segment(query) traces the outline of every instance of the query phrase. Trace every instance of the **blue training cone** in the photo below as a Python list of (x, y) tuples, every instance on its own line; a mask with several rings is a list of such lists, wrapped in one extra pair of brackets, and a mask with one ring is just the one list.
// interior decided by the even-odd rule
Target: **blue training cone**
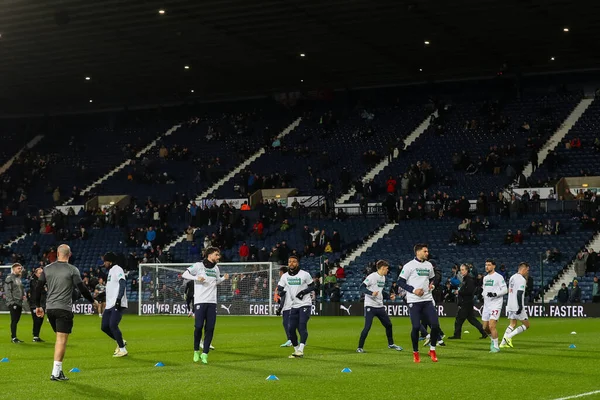
[(155, 367), (163, 367), (165, 366), (164, 363), (160, 362), (159, 362), (155, 364)]
[(75, 373), (79, 373), (80, 371), (79, 369), (75, 367), (76, 368), (72, 368), (69, 372)]
[(271, 381), (276, 381), (280, 379), (274, 375), (270, 375), (265, 379)]
[(345, 373), (350, 373), (352, 372), (350, 368), (345, 368), (340, 372)]
[(7, 358), (2, 358), (0, 361), (0, 362), (5, 363), (9, 362), (9, 359)]
[(571, 349), (575, 349), (576, 347), (576, 345), (574, 344), (572, 344), (568, 347)]

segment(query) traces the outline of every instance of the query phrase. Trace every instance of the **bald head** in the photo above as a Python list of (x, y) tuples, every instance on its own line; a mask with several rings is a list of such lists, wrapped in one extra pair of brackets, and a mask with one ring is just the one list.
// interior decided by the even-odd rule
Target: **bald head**
[(58, 261), (68, 262), (71, 255), (71, 250), (69, 246), (65, 244), (61, 244), (57, 249), (57, 255)]

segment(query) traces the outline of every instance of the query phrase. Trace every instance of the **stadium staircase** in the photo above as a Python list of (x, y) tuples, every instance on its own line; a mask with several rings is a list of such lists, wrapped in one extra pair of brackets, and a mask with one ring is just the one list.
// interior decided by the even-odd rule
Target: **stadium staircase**
[[(243, 162), (236, 168), (199, 195), (196, 199), (197, 203), (210, 196), (214, 192), (235, 176), (243, 171), (247, 166), (265, 153), (264, 147)], [(277, 137), (280, 139), (284, 137), (294, 130), (301, 122), (303, 118), (299, 117), (284, 129), (281, 132)], [(187, 235), (184, 233), (177, 239), (165, 246), (164, 251), (167, 251), (179, 243), (183, 242)]]
[[(567, 135), (571, 129), (581, 117), (592, 103), (594, 99), (583, 98), (561, 125), (540, 150), (538, 154), (538, 165), (542, 164), (551, 150), (557, 147)], [(523, 173), (527, 179), (532, 175), (533, 169), (530, 161), (523, 170)]]
[[(417, 138), (429, 128), (431, 120), (431, 114), (425, 118), (425, 119), (413, 132), (404, 139), (404, 149), (408, 148), (413, 143), (417, 140)], [(374, 178), (389, 165), (388, 157), (385, 158), (371, 169), (362, 179), (363, 183), (365, 183)], [(356, 193), (356, 189), (351, 188), (348, 192), (342, 195), (336, 202), (338, 204), (343, 204), (350, 200)], [(394, 154), (393, 158), (399, 157), (401, 153), (398, 153), (398, 155)], [(433, 114), (433, 116), (437, 117), (437, 111)]]
[[(572, 261), (566, 268), (559, 279), (551, 286), (545, 291), (544, 296), (544, 300), (547, 302), (552, 300), (556, 298), (560, 289), (562, 284), (565, 283), (568, 287), (571, 282), (577, 277), (574, 266)], [(588, 249), (592, 249), (596, 252), (600, 252), (600, 231), (594, 235), (594, 236), (587, 244), (585, 247)], [(541, 297), (536, 301), (541, 304)]]
[(37, 135), (31, 140), (3, 165), (0, 168), (0, 176), (4, 173), (11, 167), (14, 162), (20, 155), (24, 150), (33, 148), (36, 144), (40, 142), (44, 136), (42, 135)]
[[(132, 162), (132, 159), (128, 159), (106, 174), (91, 184), (82, 191), (82, 194), (85, 195), (89, 193), (92, 189), (101, 184), (115, 174), (120, 171)], [(169, 136), (179, 128), (181, 127), (181, 124), (176, 124), (166, 131), (166, 132), (159, 136), (136, 154), (135, 157), (138, 158), (142, 156), (148, 152), (158, 144), (160, 140), (167, 136)], [(72, 203), (73, 199), (72, 197), (65, 201), (64, 205), (68, 205)]]
[(389, 233), (393, 228), (399, 224), (395, 223), (388, 223), (384, 225), (371, 237), (341, 261), (340, 264), (345, 268), (362, 254), (366, 252), (369, 248), (379, 240)]
[[(247, 159), (236, 168), (230, 172), (206, 190), (199, 195), (196, 199), (197, 202), (203, 199), (208, 198), (211, 194), (215, 192), (228, 181), (238, 174), (242, 172), (245, 168), (265, 153), (265, 149), (261, 148), (257, 152)], [(283, 130), (276, 138), (281, 139), (298, 127), (303, 118), (299, 117)]]

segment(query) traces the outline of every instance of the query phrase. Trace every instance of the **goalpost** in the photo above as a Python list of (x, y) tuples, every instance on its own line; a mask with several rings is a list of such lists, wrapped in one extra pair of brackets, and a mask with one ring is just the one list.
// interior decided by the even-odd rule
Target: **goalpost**
[[(222, 275), (229, 274), (229, 279), (217, 285), (217, 310), (220, 315), (275, 315), (277, 306), (272, 299), (279, 279), (279, 266), (271, 262), (232, 262), (217, 264)], [(182, 278), (183, 272), (194, 263), (147, 263), (139, 265), (138, 315), (187, 315), (186, 301), (184, 297), (187, 280)]]

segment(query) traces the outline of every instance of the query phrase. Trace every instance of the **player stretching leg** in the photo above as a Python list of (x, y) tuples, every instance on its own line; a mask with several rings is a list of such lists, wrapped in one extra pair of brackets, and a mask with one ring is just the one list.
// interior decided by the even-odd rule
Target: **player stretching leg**
[[(401, 347), (394, 344), (392, 327), (392, 323), (384, 308), (383, 301), (383, 289), (385, 286), (385, 277), (389, 271), (389, 262), (381, 260), (376, 263), (377, 271), (370, 274), (363, 282), (361, 286), (361, 290), (365, 295), (364, 308), (365, 322), (364, 327), (361, 333), (357, 350), (358, 353), (363, 353), (364, 344), (372, 325), (373, 319), (377, 317), (386, 330), (386, 334), (388, 341), (388, 348), (399, 351), (403, 350)], [(390, 296), (391, 301), (395, 299), (393, 292)]]
[(420, 359), (418, 345), (420, 328), (422, 320), (428, 323), (431, 327), (431, 343), (429, 355), (433, 362), (438, 362), (435, 345), (439, 339), (439, 322), (431, 291), (433, 286), (433, 280), (435, 276), (434, 270), (432, 265), (427, 259), (429, 254), (427, 245), (423, 244), (416, 244), (414, 247), (415, 259), (409, 262), (403, 267), (398, 280), (398, 285), (407, 291), (406, 299), (410, 309), (410, 314), (412, 329), (411, 334), (414, 362), (419, 363)]
[(484, 305), (482, 314), (483, 328), (487, 334), (491, 336), (490, 352), (495, 353), (499, 352), (497, 325), (503, 303), (503, 296), (508, 292), (504, 278), (499, 273), (495, 272), (496, 262), (489, 258), (485, 263), (485, 269), (487, 274), (483, 279), (483, 291), (482, 295), (484, 300)]
[[(217, 310), (216, 306), (217, 300), (217, 285), (230, 277), (226, 273), (222, 278), (217, 264), (221, 257), (220, 250), (215, 247), (208, 247), (205, 251), (206, 257), (202, 262), (198, 262), (191, 266), (183, 273), (182, 278), (195, 281), (194, 292), (195, 324), (194, 339), (194, 352), (193, 361), (197, 362), (201, 360), (203, 364), (208, 364), (208, 355), (214, 332)], [(200, 344), (203, 328), (205, 332), (205, 339), (203, 345), (203, 352), (200, 354)]]
[[(303, 357), (303, 352), (308, 336), (307, 325), (311, 315), (312, 307), (312, 300), (310, 295), (315, 289), (311, 275), (307, 272), (300, 269), (299, 264), (299, 259), (295, 256), (290, 256), (288, 260), (288, 272), (282, 275), (278, 284), (278, 292), (282, 299), (280, 300), (285, 303), (285, 297), (290, 296), (292, 300), (292, 304), (290, 312), (290, 318), (288, 330), (295, 352), (288, 358), (299, 358)], [(300, 335), (300, 343), (298, 340), (296, 330)]]
[[(292, 300), (291, 296), (284, 296), (283, 300), (278, 294), (277, 294), (276, 290), (275, 296), (275, 300), (279, 305), (277, 312), (277, 316), (283, 315), (283, 325), (284, 329), (287, 339), (288, 340), (279, 347), (292, 347), (292, 342), (291, 337), (289, 333), (289, 325)], [(286, 273), (288, 272), (288, 268), (284, 266), (280, 268), (279, 273), (280, 278)]]
[[(530, 267), (527, 263), (523, 262), (518, 265), (518, 272), (511, 277), (509, 283), (509, 288), (508, 301), (506, 309), (510, 323), (505, 332), (499, 348), (509, 347), (513, 348), (512, 337), (513, 337), (527, 330), (530, 326), (524, 305), (524, 299), (528, 276)], [(515, 329), (518, 320), (522, 325)]]

